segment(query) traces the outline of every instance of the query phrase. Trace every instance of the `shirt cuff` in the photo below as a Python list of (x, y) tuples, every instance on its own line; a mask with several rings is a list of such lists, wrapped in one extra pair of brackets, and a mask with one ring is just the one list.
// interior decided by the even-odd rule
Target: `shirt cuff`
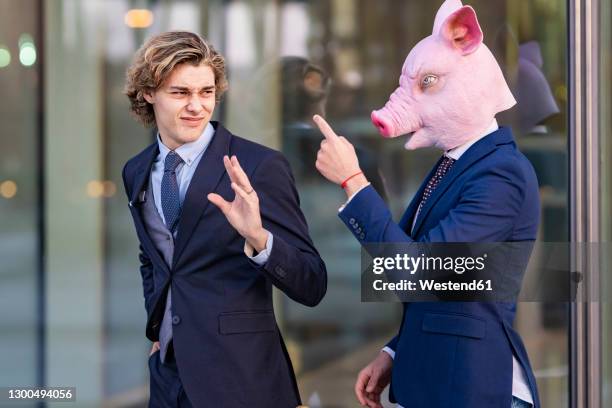
[(260, 266), (264, 265), (267, 261), (270, 255), (272, 249), (273, 243), (273, 235), (268, 231), (266, 231), (268, 235), (265, 248), (255, 256), (252, 256), (254, 252), (254, 248), (245, 240), (244, 251), (247, 256), (250, 260), (254, 262)]
[(393, 360), (395, 356), (395, 351), (390, 348), (391, 347), (386, 346), (381, 350), (384, 352), (388, 354)]
[(338, 209), (338, 213), (342, 212), (344, 209), (356, 195), (360, 192), (365, 188), (371, 184), (369, 182), (363, 186), (357, 191), (351, 195), (345, 203)]

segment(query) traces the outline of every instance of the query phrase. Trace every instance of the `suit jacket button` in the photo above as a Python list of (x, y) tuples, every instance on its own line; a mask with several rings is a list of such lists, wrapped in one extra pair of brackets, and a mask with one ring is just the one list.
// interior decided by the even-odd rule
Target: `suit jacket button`
[(286, 273), (282, 267), (278, 266), (276, 266), (274, 270), (277, 275), (281, 278), (284, 278), (286, 275)]
[(176, 315), (175, 314), (172, 318), (172, 324), (174, 325), (178, 325), (181, 321), (181, 320), (180, 316)]
[(363, 233), (362, 232), (359, 236), (359, 237), (362, 241), (365, 237), (365, 234)]
[(356, 224), (355, 223), (355, 219), (354, 218), (350, 218), (349, 220), (349, 224), (352, 225)]

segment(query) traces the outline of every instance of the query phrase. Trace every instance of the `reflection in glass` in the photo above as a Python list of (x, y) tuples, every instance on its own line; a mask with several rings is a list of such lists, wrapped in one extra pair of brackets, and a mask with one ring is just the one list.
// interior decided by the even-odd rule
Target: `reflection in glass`
[[(432, 149), (409, 153), (403, 149), (403, 139), (381, 140), (369, 120), (371, 110), (382, 105), (395, 87), (405, 56), (414, 44), (429, 33), (438, 2), (382, 0), (365, 3), (352, 0), (314, 1), (127, 1), (59, 1), (56, 8), (46, 8), (47, 40), (39, 43), (36, 22), (37, 1), (17, 2), (0, 1), (0, 89), (12, 102), (1, 106), (0, 211), (11, 216), (0, 218), (0, 254), (5, 261), (0, 273), (0, 347), (14, 351), (0, 356), (0, 366), (22, 368), (0, 371), (1, 382), (32, 384), (37, 380), (36, 290), (39, 229), (37, 219), (38, 90), (41, 86), (54, 95), (53, 106), (47, 106), (48, 122), (59, 128), (70, 126), (71, 132), (46, 134), (47, 147), (63, 146), (90, 165), (91, 177), (82, 177), (77, 199), (85, 203), (80, 209), (91, 211), (95, 233), (68, 222), (46, 239), (58, 246), (68, 225), (93, 255), (91, 264), (62, 256), (60, 261), (83, 273), (100, 272), (90, 288), (74, 284), (75, 292), (50, 288), (52, 300), (85, 294), (100, 295), (99, 326), (78, 328), (81, 334), (95, 338), (101, 355), (82, 376), (98, 398), (119, 404), (146, 400), (146, 353), (150, 345), (144, 336), (144, 313), (135, 239), (122, 187), (121, 170), (124, 162), (153, 141), (154, 134), (142, 130), (128, 114), (127, 100), (122, 94), (125, 70), (138, 46), (151, 34), (171, 29), (192, 29), (209, 38), (227, 58), (230, 91), (217, 110), (218, 118), (237, 134), (283, 150), (292, 166), (311, 234), (329, 269), (328, 296), (313, 310), (282, 299), (277, 303), (279, 321), (296, 369), (304, 403), (314, 406), (356, 406), (352, 388), (357, 373), (397, 331), (401, 308), (395, 304), (360, 303), (359, 245), (335, 215), (345, 196), (339, 188), (323, 180), (313, 166), (321, 136), (310, 121), (313, 113), (324, 114), (339, 133), (347, 136), (356, 147), (364, 170), (398, 219), (440, 153)], [(478, 0), (465, 1), (477, 9), (487, 44), (502, 66), (520, 104), (498, 120), (512, 126), (519, 146), (533, 164), (539, 177), (542, 211), (539, 240), (556, 242), (568, 240), (567, 163), (566, 1)], [(563, 304), (520, 303), (516, 325), (525, 341), (536, 374), (543, 407), (565, 407), (568, 399), (567, 305)], [(49, 66), (68, 66), (68, 71), (52, 72), (43, 85), (36, 74), (44, 46)], [(608, 220), (612, 199), (609, 169), (601, 169), (607, 204), (602, 206), (602, 220)], [(604, 0), (601, 26), (606, 28), (602, 50), (610, 51), (610, 0)], [(604, 112), (610, 111), (612, 90), (608, 80), (602, 90)], [(61, 150), (48, 165), (60, 174), (66, 155)], [(48, 180), (48, 191), (69, 191), (59, 177)], [(610, 365), (604, 365), (604, 392), (609, 397), (612, 386)], [(606, 350), (612, 348), (609, 310), (604, 321)], [(72, 123), (75, 117), (61, 112), (64, 105), (75, 106), (83, 123)], [(75, 103), (75, 91), (60, 88), (73, 83), (84, 85), (77, 90), (87, 95)], [(602, 73), (610, 72), (610, 52), (602, 54)], [(603, 131), (610, 134), (609, 114), (601, 113)], [(604, 158), (612, 156), (609, 143), (601, 150)], [(63, 78), (61, 84), (50, 83), (55, 78)], [(59, 245), (53, 254), (64, 254)]]
[[(41, 282), (40, 267), (41, 252), (39, 248), (41, 199), (39, 192), (39, 176), (40, 166), (39, 155), (41, 123), (38, 114), (40, 99), (40, 65), (36, 64), (35, 53), (32, 36), (38, 36), (38, 13), (35, 0), (14, 3), (0, 2), (0, 90), (2, 97), (0, 108), (0, 258), (2, 262), (0, 269), (0, 356), (0, 387), (40, 384), (42, 379), (42, 338), (39, 323), (42, 317), (40, 286)], [(24, 31), (31, 33), (24, 37)]]

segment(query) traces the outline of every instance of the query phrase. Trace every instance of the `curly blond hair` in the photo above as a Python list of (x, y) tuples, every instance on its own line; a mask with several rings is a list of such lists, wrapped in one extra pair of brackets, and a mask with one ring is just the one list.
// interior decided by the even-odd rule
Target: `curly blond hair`
[(215, 78), (215, 97), (218, 102), (228, 87), (225, 71), (225, 58), (215, 50), (213, 46), (197, 34), (185, 31), (169, 31), (155, 36), (146, 41), (137, 52), (132, 63), (127, 71), (124, 93), (129, 99), (131, 112), (144, 126), (152, 126), (156, 123), (153, 107), (144, 97), (144, 93), (151, 93), (160, 88), (177, 65), (187, 63), (194, 65), (206, 64), (212, 68)]

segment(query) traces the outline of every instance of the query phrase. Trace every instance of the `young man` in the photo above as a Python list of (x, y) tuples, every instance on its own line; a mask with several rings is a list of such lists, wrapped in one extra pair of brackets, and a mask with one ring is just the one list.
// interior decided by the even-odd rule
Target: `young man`
[(326, 292), (326, 268), (310, 239), (288, 163), (280, 153), (233, 135), (219, 123), (210, 121), (216, 105), (227, 86), (224, 70), (224, 58), (208, 43), (196, 34), (188, 32), (167, 32), (150, 39), (141, 47), (128, 71), (126, 89), (133, 113), (143, 124), (157, 126), (157, 141), (127, 162), (123, 171), (123, 179), (140, 244), (140, 256), (147, 320), (146, 335), (153, 343), (150, 359), (150, 407), (295, 407), (301, 403), (292, 367), (274, 316), (272, 301), (273, 284), (294, 300), (309, 306), (318, 304)]

